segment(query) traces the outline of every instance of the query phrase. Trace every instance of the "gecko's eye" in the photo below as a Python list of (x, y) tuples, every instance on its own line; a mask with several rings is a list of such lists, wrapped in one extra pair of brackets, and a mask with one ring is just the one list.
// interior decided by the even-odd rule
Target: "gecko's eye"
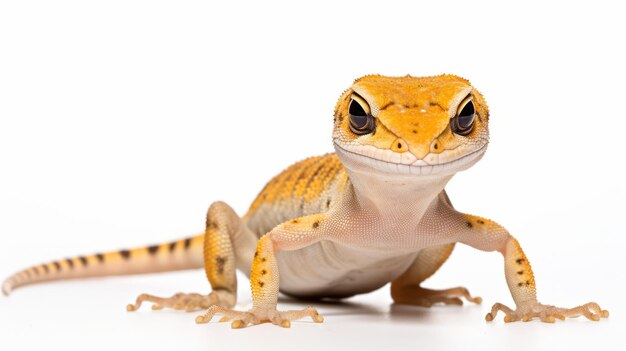
[(454, 133), (465, 136), (469, 134), (472, 130), (474, 125), (475, 115), (475, 107), (471, 96), (468, 96), (459, 106), (457, 114), (450, 122), (451, 128)]
[(371, 116), (369, 106), (364, 99), (357, 95), (353, 93), (352, 98), (349, 106), (350, 126), (350, 130), (355, 134), (359, 135), (363, 135), (368, 134), (374, 131), (375, 127), (375, 120), (373, 116)]

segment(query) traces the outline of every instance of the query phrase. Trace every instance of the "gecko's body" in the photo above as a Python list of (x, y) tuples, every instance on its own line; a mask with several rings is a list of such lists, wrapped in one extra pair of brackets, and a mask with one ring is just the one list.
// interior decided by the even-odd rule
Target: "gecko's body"
[[(204, 267), (213, 291), (208, 294), (178, 294), (168, 299), (142, 294), (128, 310), (136, 310), (144, 300), (154, 302), (156, 308), (169, 307), (188, 310), (210, 309), (196, 320), (201, 323), (209, 321), (215, 314), (223, 314), (236, 328), (267, 321), (286, 327), (292, 320), (308, 316), (319, 322), (323, 320), (315, 309), (281, 312), (276, 310), (278, 291), (297, 297), (316, 298), (341, 298), (372, 291), (391, 282), (392, 298), (398, 303), (427, 306), (437, 303), (461, 304), (461, 297), (473, 302), (481, 302), (465, 289), (429, 290), (419, 286), (447, 260), (456, 242), (460, 242), (484, 251), (500, 251), (505, 258), (505, 275), (517, 309), (496, 304), (486, 318), (490, 321), (498, 311), (504, 311), (507, 321), (538, 319), (549, 322), (555, 319), (583, 315), (595, 321), (609, 314), (593, 302), (569, 310), (537, 303), (532, 270), (519, 244), (504, 228), (492, 221), (455, 211), (443, 188), (454, 174), (471, 166), (483, 156), (488, 142), (488, 109), (482, 97), (465, 79), (450, 75), (424, 78), (367, 76), (356, 81), (340, 98), (335, 110), (333, 139), (336, 153), (310, 158), (295, 164), (271, 180), (256, 198), (246, 215), (240, 218), (226, 203), (216, 202), (209, 208), (205, 232), (195, 237), (148, 247), (67, 259), (32, 267), (7, 279), (2, 288), (7, 295), (15, 287), (45, 280), (114, 274), (124, 274)], [(236, 268), (249, 273), (254, 305), (248, 313), (231, 310), (236, 301)]]

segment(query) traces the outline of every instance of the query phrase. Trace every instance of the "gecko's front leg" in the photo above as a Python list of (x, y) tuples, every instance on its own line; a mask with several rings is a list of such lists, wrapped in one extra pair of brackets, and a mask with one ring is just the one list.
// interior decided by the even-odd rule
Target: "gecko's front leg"
[(500, 251), (504, 257), (506, 280), (516, 306), (515, 310), (497, 302), (486, 316), (486, 321), (492, 321), (501, 310), (505, 315), (504, 322), (527, 321), (537, 318), (544, 322), (552, 323), (557, 319), (574, 318), (580, 316), (596, 321), (608, 317), (609, 313), (594, 302), (587, 303), (573, 308), (562, 308), (540, 303), (537, 299), (534, 276), (529, 262), (517, 240), (508, 233), (503, 227), (492, 221), (480, 217), (468, 215), (461, 215), (458, 220), (463, 221), (456, 227), (461, 228), (460, 232), (462, 242), (483, 251)]
[(206, 313), (195, 318), (197, 323), (208, 323), (217, 314), (224, 315), (220, 321), (232, 321), (232, 328), (241, 328), (251, 325), (269, 322), (282, 327), (290, 327), (291, 321), (309, 317), (314, 321), (319, 323), (323, 321), (323, 317), (313, 307), (308, 307), (302, 310), (278, 311), (277, 304), (279, 289), (279, 273), (275, 250), (294, 250), (305, 247), (321, 239), (322, 228), (325, 219), (325, 215), (312, 215), (292, 220), (278, 226), (259, 240), (252, 264), (250, 279), (252, 293), (253, 307), (248, 311), (238, 311), (216, 305), (210, 307)]

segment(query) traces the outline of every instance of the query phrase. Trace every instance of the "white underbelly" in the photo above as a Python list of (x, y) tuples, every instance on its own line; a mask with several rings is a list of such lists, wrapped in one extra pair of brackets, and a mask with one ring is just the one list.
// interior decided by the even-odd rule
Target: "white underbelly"
[(300, 250), (292, 251), (282, 251), (277, 253), (280, 276), (280, 291), (286, 294), (301, 297), (346, 297), (375, 290), (383, 286), (405, 272), (415, 259), (417, 253), (403, 253), (357, 249), (333, 242), (323, 241)]

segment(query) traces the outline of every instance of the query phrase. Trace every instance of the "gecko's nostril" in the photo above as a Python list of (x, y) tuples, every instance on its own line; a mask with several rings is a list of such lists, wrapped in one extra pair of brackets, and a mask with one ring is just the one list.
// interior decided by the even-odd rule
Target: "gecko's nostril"
[(433, 153), (440, 153), (444, 150), (443, 149), (438, 139), (435, 139), (431, 144), (430, 148), (430, 152)]
[(392, 143), (391, 150), (395, 152), (401, 153), (405, 152), (409, 150), (408, 145), (402, 138), (398, 138)]

